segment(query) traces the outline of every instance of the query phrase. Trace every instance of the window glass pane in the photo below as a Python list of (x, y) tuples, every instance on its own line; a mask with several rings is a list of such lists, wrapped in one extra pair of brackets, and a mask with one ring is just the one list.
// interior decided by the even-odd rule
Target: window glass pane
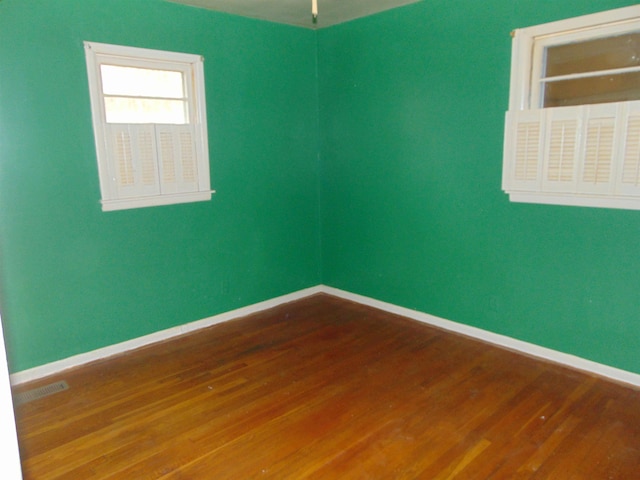
[(549, 77), (570, 74), (639, 66), (640, 62), (640, 31), (622, 35), (600, 38), (592, 40), (549, 47), (546, 50), (545, 76)]
[(131, 123), (144, 124), (148, 123), (169, 124), (188, 124), (187, 106), (186, 102), (181, 100), (157, 99), (146, 99), (122, 97), (105, 97), (105, 110), (107, 123)]
[(102, 64), (100, 65), (103, 88), (104, 95), (119, 95), (149, 97), (172, 98), (180, 99), (185, 97), (184, 90), (183, 73), (179, 71), (145, 69), (141, 68), (126, 67)]
[(624, 74), (590, 77), (552, 82), (546, 82), (544, 89), (544, 100), (543, 107), (571, 106), (577, 105), (640, 100), (640, 72), (633, 72)]

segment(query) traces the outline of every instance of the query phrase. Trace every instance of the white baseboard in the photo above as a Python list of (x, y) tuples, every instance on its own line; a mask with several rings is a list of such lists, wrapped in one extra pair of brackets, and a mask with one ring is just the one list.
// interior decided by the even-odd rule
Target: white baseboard
[(15, 385), (39, 379), (50, 375), (59, 373), (65, 370), (155, 343), (159, 342), (200, 329), (262, 311), (318, 293), (322, 292), (322, 286), (315, 286), (234, 310), (196, 321), (174, 327), (123, 342), (80, 354), (40, 366), (14, 373), (10, 375), (11, 384)]
[(16, 385), (41, 378), (97, 360), (102, 359), (220, 323), (249, 315), (315, 294), (322, 293), (342, 298), (405, 317), (443, 329), (470, 337), (528, 355), (608, 378), (620, 382), (640, 387), (640, 375), (540, 346), (463, 324), (444, 319), (428, 314), (331, 287), (319, 285), (190, 323), (157, 332), (127, 341), (77, 355), (10, 375), (12, 385)]
[(550, 349), (478, 328), (455, 322), (424, 313), (356, 294), (330, 287), (322, 286), (321, 291), (325, 293), (406, 317), (443, 329), (457, 333), (528, 355), (546, 360), (582, 371), (594, 374), (620, 382), (640, 387), (640, 375), (624, 370), (615, 368), (579, 357)]

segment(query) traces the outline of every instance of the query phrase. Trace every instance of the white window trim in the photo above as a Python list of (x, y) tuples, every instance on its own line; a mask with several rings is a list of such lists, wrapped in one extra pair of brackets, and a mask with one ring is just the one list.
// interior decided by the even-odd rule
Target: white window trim
[[(509, 106), (505, 124), (504, 162), (502, 184), (511, 201), (520, 202), (613, 208), (640, 209), (640, 188), (622, 184), (623, 158), (629, 158), (632, 147), (634, 156), (638, 146), (625, 144), (627, 128), (631, 131), (631, 118), (636, 122), (640, 111), (640, 101), (569, 107), (540, 108), (540, 94), (539, 83), (531, 81), (540, 77), (544, 46), (612, 35), (629, 29), (631, 24), (640, 22), (640, 4), (623, 8), (515, 30), (513, 36)], [(585, 170), (588, 121), (601, 117), (615, 124), (613, 155), (610, 177), (611, 184), (603, 187), (589, 188), (580, 183), (578, 175)], [(574, 179), (563, 186), (551, 186), (543, 178), (548, 165), (547, 150), (554, 120), (562, 117), (576, 119), (578, 131), (575, 140), (576, 149), (574, 153)], [(539, 137), (533, 136), (533, 143), (525, 143), (537, 157), (537, 163), (530, 171), (538, 172), (526, 181), (517, 181), (515, 176), (516, 164), (516, 151), (523, 146), (515, 131), (524, 125), (535, 125)]]
[(512, 34), (513, 38), (511, 62), (511, 76), (509, 110), (523, 110), (539, 108), (538, 92), (532, 92), (530, 79), (540, 77), (539, 67), (543, 64), (540, 58), (533, 58), (535, 42), (539, 42), (543, 45), (549, 44), (556, 38), (560, 36), (566, 41), (578, 41), (582, 39), (595, 37), (593, 31), (607, 25), (607, 37), (615, 30), (624, 30), (629, 24), (640, 20), (640, 5), (627, 7), (548, 23), (514, 30)]
[[(203, 57), (197, 55), (107, 44), (84, 41), (96, 152), (100, 183), (102, 210), (107, 211), (210, 200), (215, 191), (210, 189), (210, 178)], [(109, 155), (108, 137), (107, 132), (110, 125), (106, 123), (99, 65), (104, 62), (124, 66), (129, 66), (179, 70), (183, 72), (188, 80), (186, 86), (190, 99), (189, 126), (182, 126), (192, 129), (195, 148), (197, 175), (197, 186), (188, 191), (122, 197), (116, 185), (117, 180), (114, 171), (114, 161)], [(155, 160), (157, 169), (160, 161), (157, 156)]]

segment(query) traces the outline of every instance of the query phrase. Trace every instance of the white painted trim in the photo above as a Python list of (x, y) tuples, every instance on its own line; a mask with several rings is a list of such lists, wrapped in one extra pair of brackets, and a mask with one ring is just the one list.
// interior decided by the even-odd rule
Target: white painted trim
[(547, 348), (471, 326), (448, 320), (428, 314), (339, 289), (323, 285), (312, 287), (183, 325), (164, 330), (120, 343), (12, 374), (11, 383), (15, 385), (34, 380), (97, 360), (102, 359), (220, 323), (246, 316), (319, 293), (323, 293), (348, 300), (412, 319), (439, 328), (473, 338), (531, 356), (604, 377), (620, 382), (640, 387), (640, 375)]
[(10, 375), (12, 386), (38, 379), (98, 360), (102, 359), (175, 337), (214, 325), (262, 311), (318, 293), (322, 292), (322, 287), (316, 286), (281, 296), (193, 322), (152, 333), (144, 336), (77, 355), (19, 372)]
[(162, 63), (168, 61), (178, 63), (188, 64), (201, 62), (204, 58), (200, 55), (180, 52), (174, 52), (152, 49), (103, 43), (88, 41), (84, 42), (85, 47), (93, 51), (97, 54), (107, 55), (117, 57), (126, 57), (141, 58), (158, 61)]
[[(549, 47), (613, 36), (636, 31), (640, 23), (640, 4), (617, 9), (514, 30), (512, 44), (509, 110), (506, 117), (503, 162), (503, 188), (509, 195), (510, 201), (517, 202), (605, 208), (640, 209), (640, 199), (635, 191), (627, 190), (633, 183), (622, 182), (621, 178), (625, 157), (627, 132), (628, 112), (639, 101), (627, 100), (602, 104), (543, 108), (543, 86), (555, 81), (623, 73), (630, 70), (623, 67), (587, 72), (577, 72), (549, 77), (545, 74), (546, 53)], [(589, 121), (596, 118), (606, 118), (615, 121), (613, 144), (617, 146), (611, 157), (612, 176), (610, 181), (596, 185), (581, 181), (578, 175), (585, 167), (587, 161), (586, 138), (600, 142), (600, 137), (589, 135)], [(577, 122), (576, 136), (566, 137), (562, 134), (562, 139), (577, 140), (572, 160), (578, 170), (573, 172), (573, 181), (547, 181), (546, 174), (549, 167), (551, 142), (550, 137), (557, 135), (553, 126), (559, 118)], [(519, 129), (533, 123), (537, 124), (542, 134), (538, 159), (538, 172), (543, 174), (534, 181), (523, 181), (516, 179), (517, 147), (524, 147), (524, 142), (517, 140)], [(528, 144), (527, 153), (533, 153), (533, 144)], [(539, 121), (532, 119), (540, 110)], [(615, 109), (612, 113), (602, 111), (608, 108)], [(597, 117), (590, 115), (598, 110)]]
[(550, 45), (612, 35), (634, 29), (634, 23), (640, 22), (640, 5), (635, 5), (620, 8), (517, 29), (513, 31), (509, 110), (522, 110), (539, 108), (541, 104), (540, 99), (540, 85), (537, 80), (541, 78), (544, 48)]
[(640, 387), (640, 374), (637, 374), (550, 349), (478, 328), (444, 319), (432, 315), (402, 307), (389, 303), (330, 287), (322, 286), (321, 291), (328, 294), (399, 315), (446, 330), (457, 333), (528, 355), (590, 373), (602, 376), (620, 382)]
[(511, 202), (522, 203), (530, 203), (556, 205), (589, 207), (602, 208), (611, 208), (635, 210), (640, 210), (640, 198), (617, 196), (612, 195), (608, 197), (582, 194), (566, 195), (554, 193), (550, 194), (539, 192), (525, 192), (507, 191)]
[[(211, 186), (208, 143), (205, 86), (203, 57), (198, 55), (84, 41), (86, 65), (95, 144), (103, 211), (109, 211), (211, 200)], [(176, 71), (183, 73), (186, 102), (188, 106), (188, 125), (193, 128), (192, 132), (195, 143), (196, 185), (189, 185), (188, 191), (177, 194), (163, 193), (163, 182), (159, 176), (153, 187), (158, 189), (159, 195), (147, 195), (149, 192), (137, 185), (123, 193), (118, 184), (113, 149), (109, 140), (107, 121), (104, 106), (104, 95), (100, 70), (102, 64)], [(158, 172), (161, 160), (159, 153), (154, 152), (153, 158)], [(173, 128), (168, 124), (162, 124), (167, 128)]]
[(136, 208), (170, 205), (184, 203), (189, 203), (201, 201), (208, 201), (212, 199), (212, 194), (216, 193), (215, 190), (209, 190), (202, 192), (193, 192), (173, 194), (164, 194), (153, 196), (121, 199), (109, 200), (101, 200), (103, 211), (113, 211)]

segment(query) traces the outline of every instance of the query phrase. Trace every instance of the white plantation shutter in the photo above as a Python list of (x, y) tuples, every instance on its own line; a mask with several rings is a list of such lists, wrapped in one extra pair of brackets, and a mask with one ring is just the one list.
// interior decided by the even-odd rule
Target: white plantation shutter
[(114, 159), (112, 176), (114, 192), (119, 199), (135, 197), (186, 193), (198, 191), (198, 162), (194, 128), (189, 125), (137, 125), (107, 124), (109, 144), (108, 148), (110, 156)]
[(505, 170), (506, 176), (504, 180), (505, 188), (515, 190), (536, 191), (540, 190), (543, 157), (544, 124), (541, 120), (544, 110), (534, 110), (530, 111), (523, 111), (507, 112), (506, 124), (508, 129), (507, 140), (505, 147), (507, 156), (511, 157), (513, 161), (511, 167)]
[(585, 205), (640, 209), (640, 101), (507, 112), (506, 128), (503, 189), (509, 193), (512, 200), (575, 205)]
[(156, 147), (154, 127), (150, 125), (107, 124), (105, 127), (107, 140), (107, 150), (113, 159), (111, 176), (113, 184), (113, 193), (119, 198), (159, 195), (160, 191), (156, 160)]
[(615, 159), (617, 148), (617, 137), (620, 133), (620, 128), (616, 128), (621, 108), (621, 104), (602, 104), (585, 107), (585, 122), (580, 154), (581, 163), (577, 191), (583, 193), (612, 193), (615, 185)]
[(574, 192), (576, 183), (578, 160), (578, 136), (580, 125), (580, 117), (576, 108), (559, 108), (557, 109), (547, 109), (547, 125), (545, 139), (545, 163), (543, 169), (543, 190), (551, 192)]
[(198, 190), (198, 162), (194, 128), (190, 125), (156, 125), (160, 169), (161, 189), (163, 194), (191, 192)]
[(640, 196), (640, 102), (634, 102), (628, 106), (623, 122), (623, 131), (622, 136), (623, 140), (621, 157), (622, 161), (617, 189), (617, 193), (627, 195), (635, 195)]

